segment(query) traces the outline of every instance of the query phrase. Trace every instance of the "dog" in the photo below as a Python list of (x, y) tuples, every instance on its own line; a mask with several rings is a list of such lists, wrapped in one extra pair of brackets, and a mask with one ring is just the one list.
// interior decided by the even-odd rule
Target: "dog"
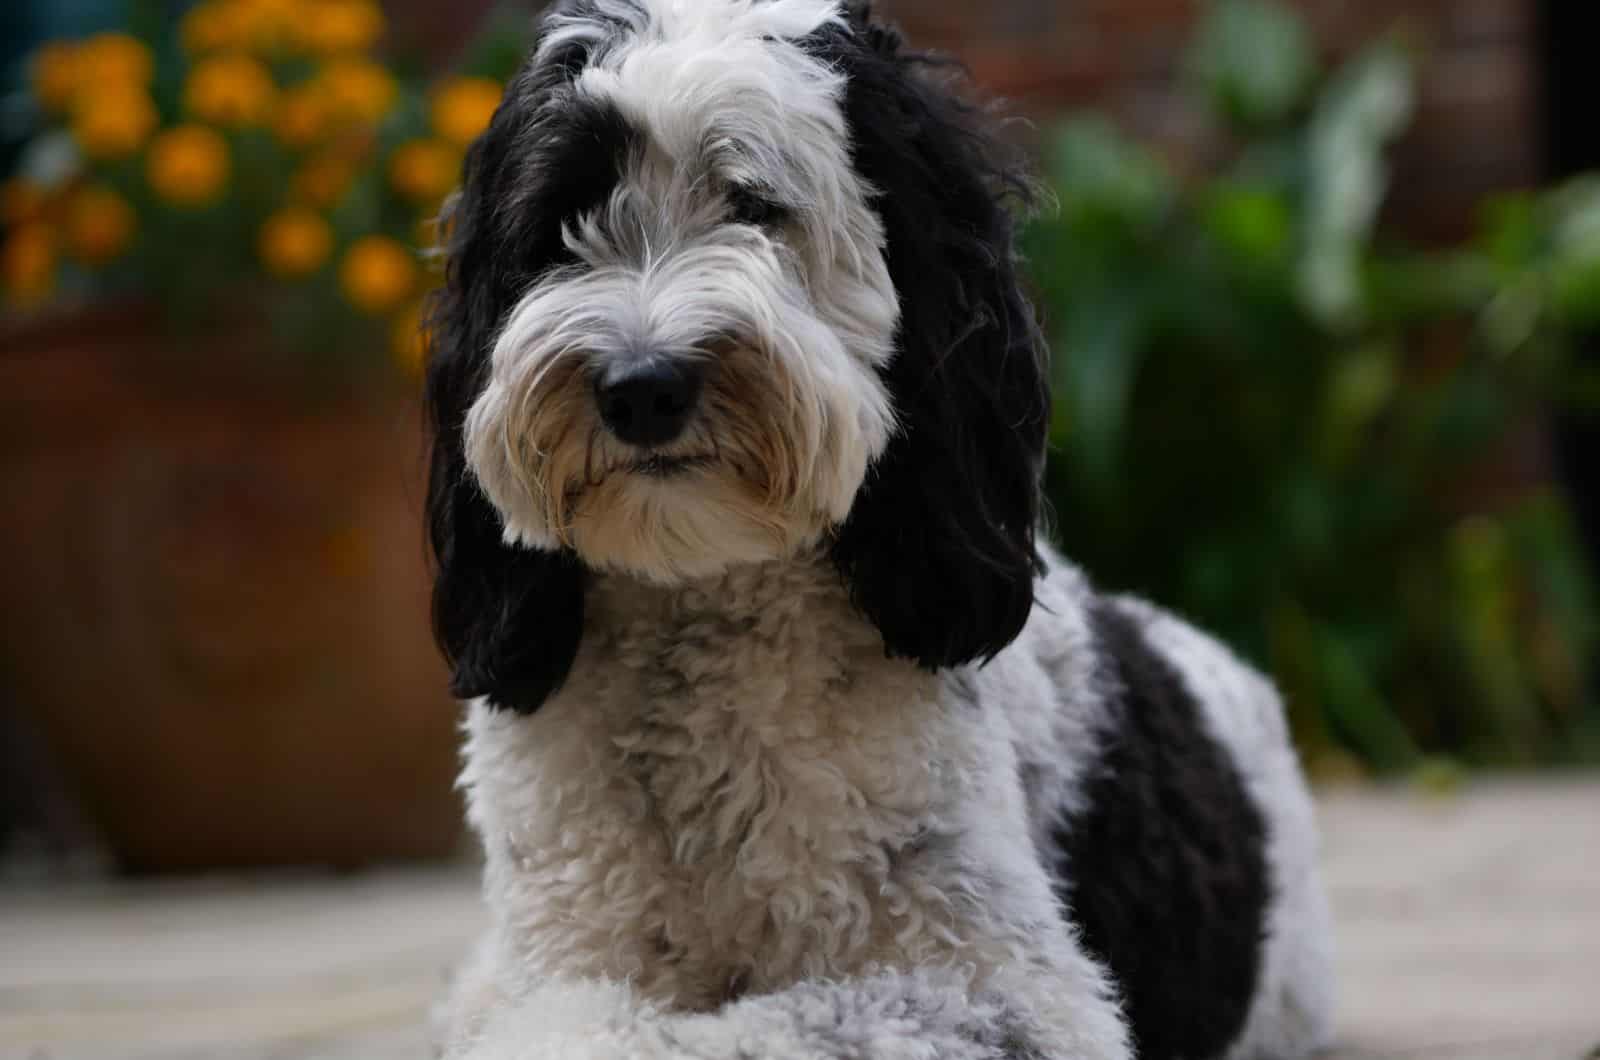
[(1330, 922), (1318, 875), (1315, 818), (1273, 687), (1217, 643), (1145, 602), (1101, 594), (1041, 541), (1041, 479), (1050, 409), (1045, 346), (1019, 279), (1013, 220), (1034, 196), (1026, 165), (946, 65), (911, 49), (863, 3), (832, 0), (562, 0), (541, 19), (539, 43), (467, 160), (462, 188), (445, 215), (446, 281), (431, 315), (429, 532), (436, 560), (434, 626), (466, 708), (463, 789), (482, 850), (491, 927), (442, 1003), (442, 1053), (453, 1060), (660, 1057), (797, 1060), (1286, 1060), (1325, 1042), (1331, 1011)]

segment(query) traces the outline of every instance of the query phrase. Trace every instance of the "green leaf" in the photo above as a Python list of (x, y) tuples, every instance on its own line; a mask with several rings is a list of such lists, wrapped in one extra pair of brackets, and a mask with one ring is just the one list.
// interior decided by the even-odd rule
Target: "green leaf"
[(1316, 71), (1313, 43), (1304, 21), (1293, 10), (1262, 0), (1222, 0), (1212, 5), (1205, 18), (1190, 56), (1190, 68), (1209, 92), (1215, 106), (1233, 121), (1248, 126), (1261, 126), (1282, 120), (1300, 103)]
[(1125, 138), (1104, 118), (1080, 116), (1063, 122), (1048, 151), (1047, 162), (1063, 215), (1072, 224), (1087, 215), (1104, 215), (1134, 222), (1151, 222), (1161, 217), (1176, 197), (1175, 182), (1162, 165), (1148, 152)]
[(1492, 260), (1503, 268), (1523, 267), (1534, 260), (1540, 249), (1543, 228), (1539, 215), (1538, 204), (1534, 197), (1525, 193), (1510, 193), (1492, 197), (1481, 209), (1483, 232), (1478, 241)]
[(1528, 671), (1523, 665), (1517, 640), (1515, 559), (1504, 523), (1483, 515), (1463, 521), (1450, 535), (1448, 556), (1453, 599), (1449, 615), (1458, 650), (1476, 693), (1476, 700), (1467, 705), (1466, 720), (1471, 727), (1468, 747), (1484, 762), (1526, 762), (1532, 758), (1532, 748), (1541, 732), (1540, 714)]
[(1308, 180), (1303, 255), (1299, 269), (1299, 288), (1306, 308), (1327, 326), (1339, 328), (1359, 324), (1365, 313), (1360, 276), (1361, 263), (1386, 189), (1387, 176), (1382, 152), (1407, 124), (1412, 110), (1412, 72), (1409, 60), (1397, 44), (1386, 42), (1367, 48), (1338, 73), (1318, 103), (1308, 135)]
[(1088, 306), (1063, 323), (1053, 357), (1061, 435), (1069, 457), (1094, 488), (1110, 489), (1114, 484), (1128, 403), (1138, 367), (1143, 324), (1140, 303), (1126, 291), (1116, 292), (1107, 289), (1102, 300)]
[(1552, 299), (1556, 309), (1572, 326), (1586, 328), (1600, 324), (1600, 176), (1590, 176), (1570, 183), (1550, 196), (1547, 204), (1553, 214), (1551, 275)]
[(1283, 195), (1267, 188), (1234, 186), (1223, 184), (1212, 191), (1204, 208), (1201, 220), (1220, 246), (1242, 265), (1253, 269), (1277, 267), (1286, 261), (1293, 234), (1294, 219), (1289, 204)]
[(1374, 420), (1393, 399), (1397, 389), (1396, 353), (1389, 345), (1373, 344), (1349, 350), (1339, 358), (1333, 367), (1324, 398), (1323, 425), (1320, 456), (1323, 466), (1332, 469), (1343, 468), (1351, 460)]
[(1317, 631), (1316, 644), (1321, 692), (1335, 730), (1377, 768), (1386, 772), (1409, 768), (1417, 759), (1417, 748), (1409, 733), (1375, 686), (1371, 676), (1350, 644), (1334, 629), (1322, 628)]

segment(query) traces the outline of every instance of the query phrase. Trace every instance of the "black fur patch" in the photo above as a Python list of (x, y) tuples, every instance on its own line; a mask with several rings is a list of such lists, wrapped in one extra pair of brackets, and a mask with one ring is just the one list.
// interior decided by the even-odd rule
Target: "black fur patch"
[(887, 263), (901, 302), (902, 318), (895, 356), (884, 373), (901, 427), (872, 470), (833, 546), (833, 554), (858, 606), (882, 632), (888, 652), (934, 669), (992, 657), (1017, 636), (1031, 611), (1038, 564), (1034, 541), (1049, 406), (1042, 340), (1016, 275), (1011, 204), (1029, 197), (1024, 165), (1018, 153), (992, 135), (984, 113), (952, 90), (935, 60), (904, 47), (898, 32), (873, 20), (867, 4), (850, 4), (848, 28), (830, 27), (805, 43), (847, 77), (845, 107), (855, 170), (881, 193), (874, 203), (887, 232)]
[(1201, 710), (1170, 663), (1152, 649), (1136, 620), (1107, 600), (1091, 609), (1091, 627), (1119, 713), (1086, 791), (1088, 810), (1057, 831), (1061, 893), (1089, 951), (1108, 964), (1120, 988), (1141, 1060), (1201, 1060), (1221, 1056), (1242, 1030), (1256, 989), (1270, 893), (1264, 851), (1266, 826), (1227, 753), (1205, 730)]
[(465, 416), (486, 382), (489, 356), (503, 319), (540, 274), (571, 261), (560, 236), (563, 223), (605, 201), (638, 137), (614, 108), (575, 96), (569, 86), (588, 58), (587, 45), (577, 42), (525, 68), (513, 81), (489, 128), (468, 152), (461, 193), (444, 219), (448, 235), (446, 283), (430, 309), (432, 344), (427, 386), (427, 409), (434, 437), (427, 509), (429, 536), (436, 562), (433, 613), (436, 636), (453, 670), (451, 693), (462, 698), (486, 696), (497, 706), (532, 713), (565, 681), (578, 647), (583, 619), (585, 573), (575, 555), (506, 547), (498, 514), (479, 490), (465, 463), (463, 432)]

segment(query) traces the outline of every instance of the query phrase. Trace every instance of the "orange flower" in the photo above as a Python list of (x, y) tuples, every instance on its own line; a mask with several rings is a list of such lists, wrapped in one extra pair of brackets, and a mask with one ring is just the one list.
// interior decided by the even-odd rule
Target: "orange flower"
[(110, 160), (128, 157), (139, 149), (159, 124), (159, 116), (153, 103), (142, 87), (117, 86), (105, 91), (89, 91), (80, 96), (72, 118), (72, 134), (86, 156), (98, 160)]
[(47, 111), (61, 113), (67, 110), (82, 84), (80, 76), (81, 63), (79, 46), (70, 42), (57, 41), (45, 44), (34, 53), (31, 62), (32, 85), (34, 94)]
[(373, 46), (387, 29), (384, 17), (378, 6), (368, 0), (324, 0), (307, 8), (295, 28), (298, 43), (310, 51), (325, 55), (363, 51)]
[(406, 300), (415, 290), (418, 270), (412, 254), (398, 242), (383, 236), (368, 236), (357, 241), (346, 254), (340, 273), (341, 285), (346, 297), (361, 310), (373, 314), (387, 313)]
[(283, 48), (294, 43), (305, 20), (312, 17), (321, 3), (306, 3), (302, 0), (232, 0), (248, 41), (254, 47), (270, 51)]
[(260, 234), (259, 251), (263, 261), (272, 272), (286, 278), (302, 277), (316, 271), (328, 258), (333, 248), (333, 234), (330, 226), (321, 216), (310, 210), (290, 207), (273, 214), (264, 224)]
[(14, 302), (27, 305), (42, 301), (53, 289), (57, 259), (56, 235), (49, 225), (35, 220), (15, 229), (0, 249), (0, 279)]
[(294, 41), (311, 5), (302, 0), (206, 0), (189, 10), (181, 22), (180, 33), (184, 48), (192, 54), (233, 49), (278, 50)]
[(335, 155), (325, 154), (305, 162), (294, 175), (291, 182), (291, 191), (295, 198), (310, 205), (326, 209), (336, 206), (349, 188), (353, 175), (351, 163)]
[(151, 146), (146, 165), (148, 183), (162, 197), (180, 206), (193, 207), (205, 206), (216, 200), (226, 184), (231, 165), (227, 144), (220, 134), (205, 126), (186, 125), (176, 127), (160, 135)]
[(390, 160), (389, 175), (391, 183), (401, 195), (420, 205), (437, 204), (455, 186), (461, 171), (461, 152), (453, 144), (437, 139), (420, 139), (406, 142), (396, 149)]
[(0, 222), (9, 227), (17, 226), (40, 217), (46, 207), (46, 192), (38, 184), (24, 178), (13, 178), (5, 182), (0, 188)]
[(487, 78), (458, 78), (440, 87), (434, 95), (431, 110), (432, 121), (435, 131), (446, 139), (464, 147), (469, 144), (487, 128), (499, 104), (504, 90), (499, 83)]
[(81, 101), (93, 102), (110, 95), (126, 98), (144, 94), (153, 76), (154, 63), (150, 49), (142, 42), (127, 34), (103, 33), (79, 42), (60, 41), (44, 45), (33, 55), (31, 72), (34, 93), (46, 109), (55, 113), (63, 113)]
[(367, 59), (347, 58), (332, 62), (316, 79), (317, 88), (322, 92), (337, 119), (374, 125), (385, 116), (394, 102), (398, 91), (394, 77), (380, 65)]
[(66, 241), (74, 256), (87, 265), (96, 266), (106, 264), (121, 255), (131, 242), (136, 226), (135, 212), (124, 198), (109, 188), (97, 185), (85, 188), (74, 195), (68, 206), (66, 225)]
[(237, 4), (213, 0), (195, 5), (185, 14), (180, 23), (180, 35), (184, 48), (192, 54), (202, 54), (210, 51), (247, 46), (249, 42), (249, 28), (241, 16), (243, 12)]
[(154, 71), (153, 57), (149, 47), (135, 37), (121, 33), (102, 33), (89, 38), (79, 46), (77, 59), (78, 73), (85, 90), (97, 92), (108, 86), (137, 86), (143, 89), (149, 85)]
[(329, 107), (323, 96), (312, 87), (303, 85), (286, 91), (281, 97), (272, 123), (279, 141), (292, 148), (305, 149), (320, 141), (327, 132), (330, 120)]
[(277, 90), (269, 70), (261, 61), (242, 54), (230, 54), (202, 60), (192, 71), (184, 87), (184, 106), (196, 116), (216, 124), (235, 127), (262, 124), (269, 115)]

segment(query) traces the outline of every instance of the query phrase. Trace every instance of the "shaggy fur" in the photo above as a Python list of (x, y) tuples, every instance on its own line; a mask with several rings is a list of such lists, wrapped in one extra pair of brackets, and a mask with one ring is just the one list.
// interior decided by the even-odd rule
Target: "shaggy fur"
[[(448, 284), (436, 308), (429, 395), (435, 430), (429, 525), (438, 562), (434, 622), (468, 710), (464, 790), (486, 854), (485, 892), (494, 923), (442, 1008), (444, 1053), (455, 1060), (622, 1057), (1009, 1060), (1303, 1056), (1325, 1037), (1329, 1013), (1328, 916), (1316, 877), (1313, 816), (1271, 687), (1209, 638), (1141, 603), (1098, 596), (1075, 569), (1034, 542), (1048, 404), (1043, 346), (1015, 274), (1010, 205), (1027, 197), (1023, 171), (939, 72), (860, 6), (825, 0), (565, 0), (544, 20), (541, 43), (471, 156), (449, 223)], [(681, 426), (636, 446), (607, 417), (608, 381), (654, 364), (704, 380)]]

